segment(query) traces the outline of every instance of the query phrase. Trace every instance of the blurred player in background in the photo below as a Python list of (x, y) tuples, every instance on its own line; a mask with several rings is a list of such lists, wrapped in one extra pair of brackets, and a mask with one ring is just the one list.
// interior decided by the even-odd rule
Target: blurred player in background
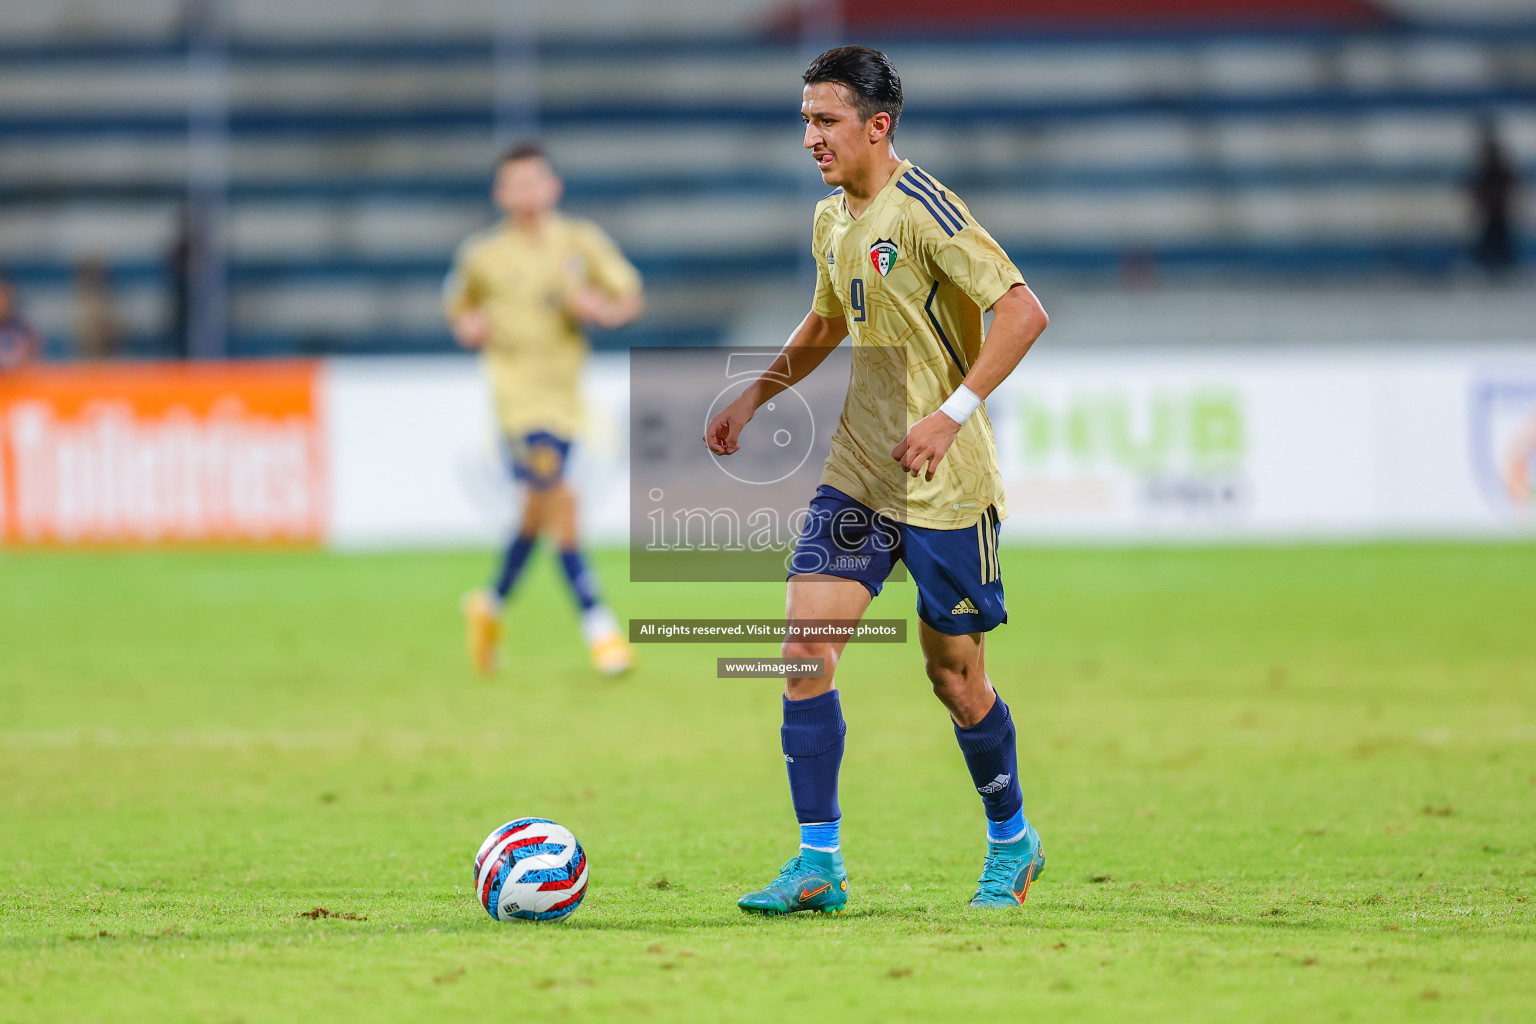
[(497, 668), (503, 606), (541, 535), (550, 536), (558, 547), (560, 563), (581, 613), (582, 628), (595, 667), (611, 675), (631, 668), (633, 654), (600, 596), (592, 571), (578, 544), (576, 495), (564, 478), (571, 447), (581, 421), (579, 382), (589, 349), (582, 325), (614, 328), (638, 319), (644, 306), (640, 275), (606, 234), (593, 223), (565, 218), (556, 209), (563, 186), (539, 145), (523, 142), (507, 152), (496, 173), (492, 199), (506, 215), (504, 222), (471, 236), (461, 246), (445, 286), (445, 310), (455, 338), (464, 348), (481, 351), (514, 476), (528, 487), (520, 528), (507, 546), (490, 587), (467, 595), (464, 602), (470, 657), (476, 670), (487, 675)]
[(18, 370), (40, 358), (42, 347), (42, 337), (31, 325), (21, 318), (12, 284), (0, 277), (0, 372)]
[[(827, 51), (803, 75), (804, 140), (832, 193), (817, 204), (812, 248), (818, 271), (812, 308), (767, 373), (712, 421), (703, 440), (717, 455), (736, 453), (741, 432), (758, 407), (811, 372), (851, 330), (856, 354), (847, 399), (806, 525), (789, 566), (788, 620), (859, 620), (900, 558), (917, 584), (920, 638), (928, 679), (952, 718), (955, 734), (988, 819), (988, 850), (972, 907), (1016, 907), (1045, 866), (1041, 839), (1023, 813), (1014, 721), (984, 670), (984, 634), (1006, 621), (997, 544), (1004, 494), (992, 432), (982, 401), (1016, 367), (1049, 320), (1006, 253), (956, 196), (893, 150), (891, 139), (903, 105), (900, 79), (884, 53), (853, 45)], [(823, 658), (824, 678), (788, 678), (783, 704), (782, 746), (801, 835), (800, 850), (765, 888), (741, 897), (740, 908), (757, 913), (841, 912), (849, 895), (842, 857), (837, 784), (846, 731), (832, 675), (844, 643), (793, 641), (783, 645), (786, 658)], [(984, 346), (981, 314), (996, 312)]]

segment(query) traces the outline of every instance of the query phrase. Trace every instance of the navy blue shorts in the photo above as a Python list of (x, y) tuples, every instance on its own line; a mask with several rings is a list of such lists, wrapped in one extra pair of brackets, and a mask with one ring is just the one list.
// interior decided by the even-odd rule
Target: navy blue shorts
[(789, 575), (816, 573), (856, 580), (876, 596), (898, 560), (905, 563), (918, 589), (918, 614), (922, 620), (939, 633), (958, 635), (989, 631), (1007, 620), (997, 547), (999, 523), (995, 508), (989, 508), (973, 527), (949, 530), (904, 525), (877, 513), (833, 487), (820, 485), (809, 507), (810, 515), (789, 565)]
[(506, 437), (508, 458), (514, 478), (525, 483), (535, 491), (549, 490), (563, 479), (572, 441), (546, 431), (538, 431), (519, 436)]

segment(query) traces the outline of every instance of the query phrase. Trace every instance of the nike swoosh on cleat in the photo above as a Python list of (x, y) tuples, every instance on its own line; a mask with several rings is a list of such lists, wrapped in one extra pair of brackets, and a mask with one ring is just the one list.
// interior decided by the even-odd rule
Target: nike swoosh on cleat
[(1023, 889), (1018, 891), (1010, 890), (1018, 903), (1021, 907), (1025, 902), (1029, 888), (1037, 872), (1032, 863), (1029, 871), (1028, 871)]
[(828, 891), (831, 887), (831, 883), (826, 883), (814, 890), (808, 891), (802, 890), (798, 897), (800, 902), (804, 902), (823, 892)]

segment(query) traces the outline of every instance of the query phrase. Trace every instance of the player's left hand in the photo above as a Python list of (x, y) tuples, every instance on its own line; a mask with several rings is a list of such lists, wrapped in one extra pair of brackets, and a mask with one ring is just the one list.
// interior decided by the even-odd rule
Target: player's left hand
[(893, 450), (891, 454), (908, 474), (916, 478), (921, 472), (925, 480), (932, 481), (938, 466), (959, 432), (960, 425), (943, 412), (935, 411), (922, 419), (910, 429), (906, 436)]
[(641, 293), (637, 292), (616, 296), (610, 296), (595, 288), (580, 285), (566, 297), (567, 310), (582, 323), (608, 329), (618, 328), (636, 320), (644, 310), (644, 301)]
[(601, 327), (609, 327), (610, 315), (610, 303), (606, 296), (595, 289), (585, 286), (574, 289), (567, 297), (568, 309), (577, 319), (584, 323)]

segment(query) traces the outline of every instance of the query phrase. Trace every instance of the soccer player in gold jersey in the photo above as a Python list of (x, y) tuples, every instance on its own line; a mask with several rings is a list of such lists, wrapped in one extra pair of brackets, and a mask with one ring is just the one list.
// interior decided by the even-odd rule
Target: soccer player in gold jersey
[(607, 673), (625, 672), (632, 664), (631, 651), (599, 595), (595, 579), (578, 544), (576, 496), (564, 476), (572, 442), (581, 424), (579, 381), (588, 351), (583, 324), (612, 328), (636, 320), (644, 306), (640, 275), (603, 231), (590, 222), (566, 218), (556, 210), (563, 186), (539, 146), (526, 142), (511, 149), (497, 168), (492, 197), (506, 216), (503, 222), (465, 240), (444, 288), (444, 310), (458, 344), (481, 353), (515, 477), (527, 486), (520, 529), (508, 544), (491, 587), (469, 594), (463, 603), (471, 662), (486, 675), (497, 667), (502, 607), (540, 536), (549, 534), (558, 546), (561, 565), (581, 613), (583, 630), (595, 668)]
[[(986, 674), (985, 633), (1006, 620), (997, 547), (999, 523), (1006, 513), (993, 436), (982, 401), (1010, 374), (1046, 326), (1049, 318), (1005, 252), (950, 190), (894, 151), (892, 139), (902, 108), (901, 79), (883, 52), (849, 45), (821, 54), (803, 74), (804, 142), (832, 191), (816, 208), (812, 239), (818, 279), (811, 309), (766, 374), (712, 420), (703, 440), (716, 455), (734, 454), (756, 409), (813, 370), (849, 334), (856, 355), (846, 401), (806, 526), (788, 568), (788, 620), (860, 619), (898, 558), (905, 562), (918, 588), (919, 635), (928, 679), (948, 712), (987, 817), (988, 851), (972, 907), (1018, 907), (1045, 865), (1041, 838), (1023, 814), (1013, 720)], [(800, 850), (768, 885), (738, 901), (749, 913), (841, 912), (849, 895), (840, 849), (837, 780), (846, 731), (832, 676), (844, 643), (792, 641), (782, 647), (786, 658), (824, 658), (825, 678), (789, 678), (784, 696), (781, 737), (801, 839)], [(983, 312), (995, 317), (983, 338)]]

